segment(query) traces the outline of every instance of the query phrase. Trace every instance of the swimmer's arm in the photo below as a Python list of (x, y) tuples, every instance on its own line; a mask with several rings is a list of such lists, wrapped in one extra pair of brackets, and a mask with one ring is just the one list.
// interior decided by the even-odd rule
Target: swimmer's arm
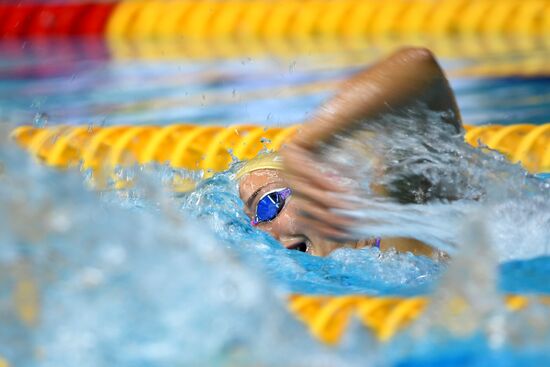
[(302, 127), (295, 138), (281, 150), (285, 166), (285, 174), (302, 214), (298, 220), (299, 225), (314, 229), (322, 236), (339, 241), (346, 241), (352, 239), (347, 230), (354, 220), (335, 213), (332, 208), (353, 209), (353, 204), (337, 200), (330, 194), (340, 192), (351, 193), (339, 184), (337, 177), (332, 178), (319, 171), (317, 149), (320, 143), (329, 141), (336, 133), (351, 132), (369, 119), (381, 116), (387, 113), (394, 114), (423, 105), (434, 111), (449, 112), (447, 122), (456, 127), (458, 131), (461, 127), (461, 119), (454, 95), (444, 74), (430, 51), (420, 48), (408, 48), (399, 51), (344, 82), (334, 97), (321, 107), (311, 120)]
[(398, 51), (390, 56), (343, 82), (336, 95), (319, 109), (312, 119), (303, 126), (293, 143), (307, 149), (315, 149), (319, 142), (326, 142), (336, 133), (356, 128), (359, 122), (374, 118), (386, 113), (397, 113), (410, 107), (414, 107), (421, 103), (433, 111), (451, 112), (446, 121), (455, 126), (459, 130), (461, 126), (461, 119), (454, 95), (442, 70), (430, 51), (423, 48), (407, 48)]

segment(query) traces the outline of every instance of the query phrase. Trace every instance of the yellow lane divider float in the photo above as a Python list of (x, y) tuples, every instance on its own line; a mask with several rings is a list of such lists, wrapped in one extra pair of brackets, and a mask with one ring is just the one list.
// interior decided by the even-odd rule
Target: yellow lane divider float
[[(161, 59), (188, 58), (251, 57), (264, 54), (291, 57), (297, 54), (315, 55), (331, 52), (335, 54), (328, 62), (352, 65), (352, 60), (362, 66), (366, 56), (390, 50), (404, 44), (429, 47), (441, 57), (484, 58), (458, 71), (461, 76), (546, 75), (550, 73), (544, 51), (549, 48), (550, 20), (550, 0), (400, 0), (390, 1), (368, 0), (237, 0), (231, 1), (209, 0), (180, 1), (158, 0), (125, 0), (115, 5), (104, 29), (112, 56), (117, 59)], [(356, 58), (349, 58), (350, 51), (361, 52)], [(494, 57), (501, 54), (512, 55), (501, 60)]]
[[(299, 126), (281, 127), (264, 127), (255, 125), (211, 126), (201, 126), (186, 124), (176, 124), (164, 126), (116, 126), (104, 127), (70, 126), (62, 125), (44, 128), (23, 125), (12, 132), (13, 138), (25, 149), (48, 165), (61, 168), (82, 165), (83, 169), (99, 170), (106, 167), (110, 168), (156, 162), (190, 170), (205, 170), (208, 177), (214, 172), (227, 169), (232, 161), (232, 155), (242, 160), (250, 159), (263, 149), (276, 150), (296, 132)], [(498, 125), (476, 126), (466, 126), (465, 140), (475, 146), (481, 143), (504, 154), (513, 162), (520, 162), (529, 172), (550, 172), (550, 123), (540, 125), (522, 124), (504, 126)]]
[(121, 38), (157, 38), (163, 36), (181, 36), (199, 38), (228, 37), (269, 38), (277, 37), (336, 36), (363, 36), (371, 34), (408, 34), (413, 33), (436, 34), (526, 34), (530, 35), (547, 34), (550, 30), (550, 0), (396, 0), (390, 1), (368, 0), (236, 0), (228, 1), (212, 0), (190, 1), (148, 0), (126, 0), (117, 3), (107, 22), (105, 32), (108, 37)]
[[(355, 319), (374, 334), (377, 339), (382, 342), (387, 342), (400, 331), (406, 328), (412, 322), (421, 316), (426, 309), (430, 301), (430, 297), (388, 297), (357, 295), (335, 296), (305, 295), (294, 295), (289, 298), (289, 308), (308, 328), (315, 337), (326, 344), (333, 345), (340, 342), (351, 320)], [(528, 297), (517, 295), (507, 295), (504, 300), (507, 310), (511, 312), (521, 311), (531, 303), (543, 304), (550, 307), (550, 296)], [(462, 302), (463, 307), (457, 307), (456, 314), (467, 312), (467, 305)]]

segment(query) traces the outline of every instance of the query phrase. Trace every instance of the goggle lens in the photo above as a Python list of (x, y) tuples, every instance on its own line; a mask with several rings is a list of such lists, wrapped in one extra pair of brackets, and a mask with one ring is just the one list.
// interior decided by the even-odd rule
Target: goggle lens
[(275, 219), (282, 209), (284, 207), (286, 199), (290, 196), (291, 192), (290, 188), (285, 188), (265, 193), (258, 202), (256, 209), (256, 213), (255, 218), (252, 222), (253, 225), (256, 225), (262, 222), (266, 222)]

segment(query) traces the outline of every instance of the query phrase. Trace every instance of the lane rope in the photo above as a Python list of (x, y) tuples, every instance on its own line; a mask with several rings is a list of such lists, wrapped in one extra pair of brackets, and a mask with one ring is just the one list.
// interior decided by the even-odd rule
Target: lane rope
[[(253, 158), (263, 149), (278, 150), (282, 144), (295, 134), (300, 125), (285, 127), (265, 127), (243, 124), (231, 126), (205, 126), (185, 124), (176, 124), (165, 126), (117, 126), (90, 128), (86, 126), (57, 126), (42, 128), (27, 126), (19, 127), (12, 132), (13, 139), (32, 154), (48, 165), (61, 168), (65, 168), (81, 164), (82, 168), (95, 170), (155, 162), (170, 165), (175, 168), (208, 171), (207, 176), (228, 168), (233, 159), (232, 155), (241, 160)], [(465, 141), (475, 146), (482, 144), (499, 151), (513, 162), (520, 162), (530, 173), (550, 172), (550, 123), (541, 125), (521, 124), (505, 126), (496, 125), (476, 126), (466, 126)]]
[(128, 0), (107, 2), (103, 1), (86, 1), (79, 3), (51, 3), (34, 0), (22, 3), (10, 1), (0, 5), (0, 38), (64, 35), (104, 35), (110, 38), (156, 38), (161, 36), (198, 38), (231, 37), (253, 38), (331, 36), (365, 36), (379, 34), (497, 34), (545, 35), (550, 31), (550, 0), (396, 0), (383, 2), (376, 0), (234, 0), (230, 1), (210, 0)]

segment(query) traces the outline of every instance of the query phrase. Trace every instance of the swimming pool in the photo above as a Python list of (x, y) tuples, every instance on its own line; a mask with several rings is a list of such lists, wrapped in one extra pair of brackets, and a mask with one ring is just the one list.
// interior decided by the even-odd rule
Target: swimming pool
[[(484, 230), (505, 227), (503, 234), (517, 241), (518, 246), (504, 256), (476, 252), (475, 245), (462, 250), (451, 265), (408, 254), (381, 254), (378, 250), (340, 251), (325, 259), (283, 250), (271, 237), (250, 227), (229, 173), (216, 175), (190, 194), (174, 192), (171, 185), (175, 177), (196, 180), (201, 174), (160, 164), (120, 169), (116, 177), (131, 178), (136, 186), (117, 188), (107, 175), (103, 192), (89, 191), (90, 172), (60, 172), (37, 164), (9, 141), (2, 141), (0, 152), (2, 166), (0, 252), (0, 321), (0, 353), (12, 366), (105, 365), (317, 365), (322, 366), (347, 365), (543, 365), (549, 362), (550, 331), (548, 308), (538, 295), (548, 295), (550, 206), (549, 181), (532, 181), (514, 168), (505, 168), (505, 181), (515, 190), (531, 184), (538, 187), (500, 211), (486, 212), (485, 220), (465, 224), (470, 244), (483, 243)], [(400, 43), (422, 42), (441, 54), (467, 125), (545, 123), (550, 115), (547, 36), (515, 36), (401, 37), (350, 38), (259, 41), (176, 39), (156, 42), (138, 39), (70, 38), (12, 38), (1, 41), (0, 114), (4, 138), (16, 125), (31, 124), (42, 128), (60, 124), (104, 126), (188, 123), (225, 125), (247, 123), (276, 127), (300, 123), (333, 91), (335, 83)], [(356, 301), (329, 306), (344, 313), (360, 309), (337, 346), (327, 347), (313, 338), (288, 310), (287, 296), (297, 293), (320, 295), (363, 294), (373, 296), (408, 297), (430, 295), (435, 300), (419, 322), (385, 343), (359, 324), (386, 320), (385, 308)], [(321, 321), (314, 300), (294, 300), (293, 307), (309, 305), (310, 316)], [(507, 302), (520, 312), (508, 312), (500, 298), (507, 292), (527, 295)], [(423, 212), (427, 221), (445, 212), (435, 207)], [(418, 299), (405, 298), (416, 310)], [(458, 295), (467, 303), (456, 304)]]

